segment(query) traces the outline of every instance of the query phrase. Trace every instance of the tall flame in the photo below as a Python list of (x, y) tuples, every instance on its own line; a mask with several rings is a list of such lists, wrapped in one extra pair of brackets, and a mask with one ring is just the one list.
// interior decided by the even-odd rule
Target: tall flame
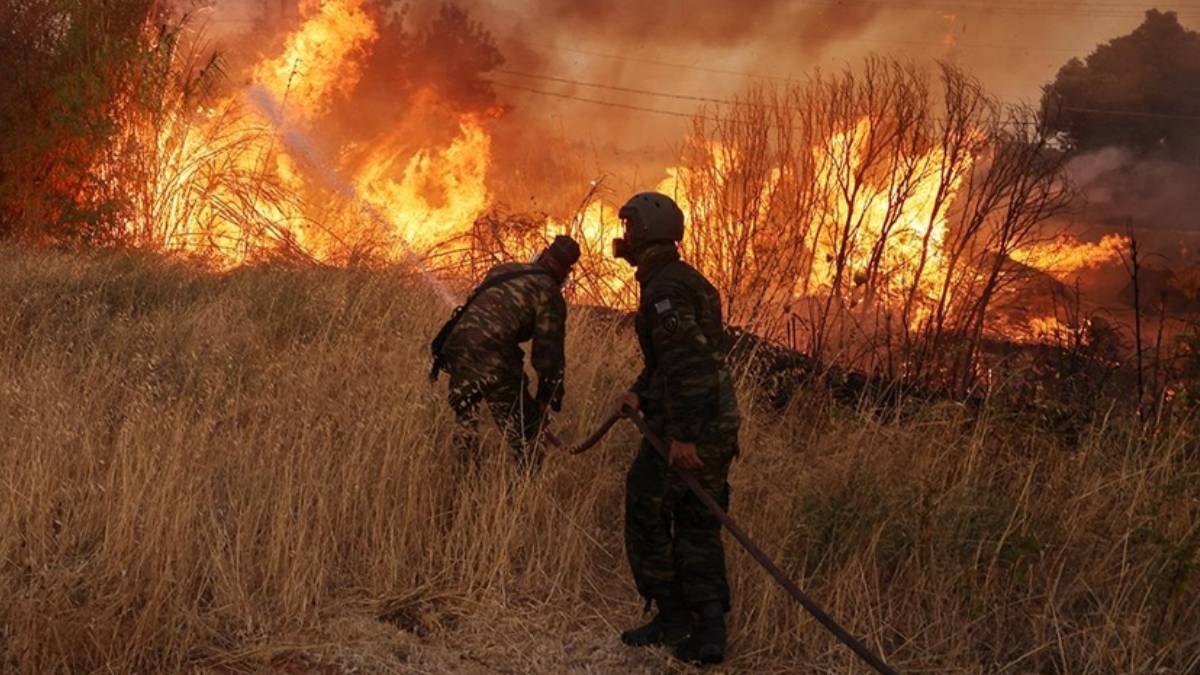
[[(170, 160), (160, 165), (155, 212), (144, 217), (157, 229), (157, 242), (167, 249), (193, 251), (216, 256), (223, 265), (241, 264), (250, 252), (283, 248), (316, 259), (337, 259), (368, 243), (373, 252), (398, 259), (468, 228), (491, 201), (484, 181), (490, 161), (491, 137), (484, 118), (464, 113), (456, 136), (443, 144), (432, 143), (414, 150), (400, 131), (360, 144), (372, 150), (352, 170), (340, 165), (348, 153), (328, 158), (314, 155), (313, 135), (326, 142), (329, 134), (321, 134), (321, 123), (339, 97), (351, 97), (363, 76), (363, 63), (380, 35), (362, 0), (304, 0), (299, 27), (284, 39), (281, 51), (251, 68), (253, 97), (230, 96), (186, 124), (182, 134), (176, 125), (161, 132), (161, 145), (171, 147)], [(329, 208), (323, 190), (351, 203), (349, 208)], [(306, 150), (297, 154), (296, 141), (301, 140)], [(430, 105), (424, 96), (413, 107)], [(267, 99), (267, 110), (256, 97)]]
[(445, 148), (426, 148), (407, 158), (393, 146), (385, 144), (373, 153), (355, 180), (361, 193), (368, 202), (385, 214), (386, 220), (397, 228), (392, 234), (398, 241), (419, 251), (430, 249), (468, 229), (486, 208), (489, 200), (485, 180), (490, 161), (491, 137), (478, 119), (468, 116), (461, 120), (458, 134)]
[(287, 100), (296, 114), (306, 121), (316, 119), (327, 112), (334, 97), (350, 95), (362, 77), (361, 59), (378, 36), (375, 24), (362, 7), (362, 0), (305, 0), (301, 9), (304, 20), (298, 29), (287, 37), (283, 52), (276, 57), (259, 63), (253, 68), (253, 78), (279, 100)]

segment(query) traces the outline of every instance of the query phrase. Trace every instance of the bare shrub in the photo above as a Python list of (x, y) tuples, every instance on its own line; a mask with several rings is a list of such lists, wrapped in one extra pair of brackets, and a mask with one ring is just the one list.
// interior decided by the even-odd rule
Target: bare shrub
[(755, 88), (733, 104), (697, 116), (675, 188), (693, 223), (686, 246), (729, 298), (728, 320), (775, 339), (787, 335), (819, 360), (837, 361), (900, 378), (925, 379), (966, 387), (974, 381), (977, 351), (996, 293), (1020, 276), (1009, 255), (1044, 234), (1042, 224), (1065, 207), (1070, 193), (1062, 174), (1063, 157), (1031, 111), (1005, 109), (984, 93), (976, 81), (946, 64), (935, 84), (925, 71), (893, 61), (870, 59), (862, 69), (812, 77), (810, 83), (778, 89)]

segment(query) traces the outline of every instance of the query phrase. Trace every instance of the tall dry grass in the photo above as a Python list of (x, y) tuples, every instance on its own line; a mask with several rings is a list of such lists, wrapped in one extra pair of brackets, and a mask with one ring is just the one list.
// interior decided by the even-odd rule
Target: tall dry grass
[[(439, 388), (426, 383), (426, 339), (446, 311), (416, 281), (400, 273), (261, 267), (217, 275), (153, 258), (118, 253), (81, 257), (4, 248), (0, 250), (0, 613), (0, 670), (19, 672), (651, 672), (673, 667), (664, 652), (628, 650), (617, 644), (616, 630), (641, 619), (621, 552), (621, 493), (635, 433), (622, 427), (592, 454), (576, 458), (553, 454), (544, 472), (530, 481), (513, 476), (496, 433), (486, 438), (493, 459), (476, 477), (456, 477), (448, 443), (451, 422)], [(999, 408), (973, 414), (952, 404), (928, 405), (886, 418), (833, 406), (819, 393), (804, 394), (784, 414), (760, 410), (745, 379), (744, 453), (733, 472), (733, 513), (814, 597), (904, 671), (1109, 673), (1195, 671), (1200, 665), (1198, 566), (1200, 498), (1196, 419), (1171, 420), (1149, 435), (1112, 423), (1097, 425), (1073, 448)], [(862, 666), (787, 599), (745, 555), (729, 549), (735, 595), (731, 672), (857, 672)], [(568, 406), (556, 425), (567, 436), (588, 430), (635, 372), (635, 345), (628, 329), (576, 311), (570, 326)]]

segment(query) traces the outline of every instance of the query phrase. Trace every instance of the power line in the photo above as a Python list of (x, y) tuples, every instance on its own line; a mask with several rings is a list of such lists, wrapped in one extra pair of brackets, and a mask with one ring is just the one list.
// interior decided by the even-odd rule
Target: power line
[(1121, 110), (1101, 109), (1081, 107), (1063, 107), (1062, 109), (1066, 111), (1087, 114), (1091, 114), (1115, 116), (1151, 118), (1180, 120), (1185, 121), (1200, 121), (1200, 115), (1188, 115), (1137, 111)]
[[(782, 105), (688, 95), (580, 81), (567, 78), (526, 73), (496, 68), (494, 72), (515, 76), (592, 88), (596, 88), (634, 94), (720, 105), (791, 111), (801, 110), (798, 106)], [(488, 80), (493, 84), (521, 89), (525, 91), (607, 105), (607, 102), (579, 97), (509, 84), (493, 80)], [(642, 112), (661, 112), (669, 114), (676, 112), (638, 107)], [(1032, 123), (1019, 120), (1011, 120), (1005, 123), (1028, 126)], [(699, 116), (710, 121), (722, 121), (717, 118)], [(934, 121), (945, 122), (944, 118), (931, 117)]]
[[(607, 106), (624, 109), (688, 119), (700, 119), (713, 122), (722, 121), (715, 118), (694, 114), (660, 109), (576, 96), (556, 92), (552, 92), (510, 83), (505, 83), (489, 80), (493, 85), (558, 98)], [(1129, 229), (1148, 232), (1193, 234), (1200, 235), (1200, 228), (1187, 228), (1163, 226), (1134, 225), (1125, 227)], [(1112, 230), (1101, 228), (1093, 228), (1078, 235), (1085, 236), (1094, 233), (1111, 233)], [(778, 128), (774, 125), (767, 125), (773, 128)]]
[[(546, 90), (513, 83), (484, 78), (489, 83), (495, 86), (551, 97), (635, 111), (710, 122), (743, 125), (756, 125), (754, 121), (707, 116), (696, 112), (687, 112), (650, 107), (579, 96)], [(804, 127), (793, 125), (781, 125), (767, 122), (766, 127), (772, 129), (781, 129), (788, 128), (799, 131)], [(1034, 126), (1033, 122), (1013, 119), (1002, 123), (1011, 126)], [(932, 121), (944, 122), (946, 118), (930, 117)]]
[(1141, 225), (1128, 223), (1114, 224), (1110, 227), (1098, 226), (1090, 227), (1076, 235), (1080, 237), (1091, 236), (1097, 234), (1110, 234), (1119, 233), (1118, 230), (1128, 230), (1167, 233), (1176, 233), (1195, 234), (1200, 235), (1200, 227), (1194, 227), (1190, 228), (1186, 227), (1159, 225)]
[(541, 80), (577, 86), (672, 99), (732, 106), (738, 105), (754, 107), (770, 107), (763, 104), (756, 104), (748, 102), (676, 93), (672, 93), (607, 84), (581, 81), (561, 77), (501, 69), (496, 69), (495, 72), (516, 77)]
[(641, 112), (665, 115), (688, 119), (704, 119), (710, 121), (719, 121), (715, 118), (705, 117), (689, 112), (666, 110), (636, 105), (577, 96), (558, 92), (554, 92), (485, 78), (490, 84), (504, 88), (513, 89), (546, 96), (618, 108)]
[[(748, 78), (787, 83), (793, 83), (801, 81), (793, 77), (771, 74), (756, 73), (743, 70), (726, 69), (639, 56), (634, 56), (556, 45), (541, 44), (501, 35), (499, 40), (537, 50), (553, 52), (560, 52), (627, 62), (741, 78)], [(957, 43), (950, 45), (939, 43), (903, 40), (898, 40), (855, 38), (831, 38), (838, 43), (891, 44), (909, 46), (936, 47), (947, 49), (996, 49), (1022, 52), (1027, 51), (1049, 51), (1067, 54), (1078, 54), (1084, 50), (1070, 48), (1046, 47), (1022, 47), (994, 44), (975, 44)], [(813, 38), (830, 39), (829, 36), (813, 36)]]
[[(511, 76), (527, 78), (585, 87), (679, 100), (731, 106), (774, 107), (767, 104), (758, 104), (750, 102), (627, 87), (603, 83), (581, 81), (569, 78), (501, 69), (496, 69), (495, 72)], [(1067, 106), (1061, 109), (1068, 112), (1123, 117), (1138, 117), (1183, 120), (1184, 121), (1200, 121), (1200, 115), (1188, 115)], [(503, 83), (495, 80), (488, 80), (494, 84), (521, 89), (535, 93), (607, 105), (613, 102), (590, 99)], [(681, 113), (625, 104), (613, 104), (646, 112), (656, 112), (675, 115)], [(795, 106), (779, 106), (784, 110), (795, 110)]]

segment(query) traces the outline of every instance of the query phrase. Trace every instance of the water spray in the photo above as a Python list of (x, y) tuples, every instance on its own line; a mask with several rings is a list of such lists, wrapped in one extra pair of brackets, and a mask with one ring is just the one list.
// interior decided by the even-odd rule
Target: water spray
[[(343, 198), (352, 203), (372, 221), (394, 232), (395, 227), (381, 212), (360, 195), (356, 186), (343, 177), (303, 131), (288, 123), (284, 108), (266, 88), (260, 85), (252, 85), (245, 90), (246, 98), (273, 126), (289, 151), (304, 158), (309, 166), (325, 184)], [(426, 267), (423, 259), (405, 242), (401, 242), (404, 253), (404, 262), (417, 270), (449, 308), (459, 305), (459, 300), (446, 284)]]

